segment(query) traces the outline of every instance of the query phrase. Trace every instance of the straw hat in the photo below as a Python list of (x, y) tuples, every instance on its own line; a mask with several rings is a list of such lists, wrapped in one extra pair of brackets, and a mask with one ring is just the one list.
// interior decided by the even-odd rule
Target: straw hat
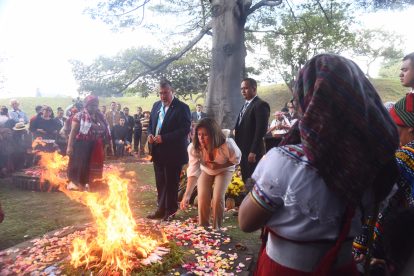
[(20, 130), (25, 130), (27, 129), (27, 125), (26, 125), (22, 122), (18, 122), (18, 124), (17, 122), (13, 128), (13, 130), (19, 131)]

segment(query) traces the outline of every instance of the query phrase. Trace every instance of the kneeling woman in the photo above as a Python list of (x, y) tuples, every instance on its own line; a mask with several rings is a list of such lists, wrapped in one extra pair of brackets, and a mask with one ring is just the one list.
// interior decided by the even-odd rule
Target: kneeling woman
[(193, 143), (188, 146), (189, 164), (187, 171), (187, 175), (188, 179), (186, 191), (180, 206), (181, 210), (187, 208), (192, 193), (196, 184), (198, 188), (198, 204), (199, 224), (202, 226), (208, 226), (210, 217), (210, 209), (212, 209), (212, 222), (214, 228), (220, 228), (222, 224), (223, 218), (225, 198), (225, 193), (230, 182), (236, 165), (240, 163), (241, 152), (233, 139), (225, 137), (217, 123), (213, 119), (207, 118), (200, 120), (195, 129), (196, 139), (193, 139)]
[(104, 117), (99, 110), (99, 101), (97, 97), (90, 95), (84, 99), (84, 109), (73, 117), (71, 130), (68, 141), (67, 154), (69, 155), (68, 176), (70, 182), (67, 188), (72, 190), (76, 190), (82, 188), (88, 189), (89, 185), (102, 178), (104, 155), (104, 142), (109, 143), (111, 139), (108, 125)]

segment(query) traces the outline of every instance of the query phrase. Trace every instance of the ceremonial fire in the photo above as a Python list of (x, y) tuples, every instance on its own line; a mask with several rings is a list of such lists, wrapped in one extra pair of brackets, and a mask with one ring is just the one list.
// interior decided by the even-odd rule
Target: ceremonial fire
[(125, 274), (136, 268), (140, 265), (139, 259), (145, 258), (158, 246), (160, 242), (140, 234), (136, 230), (136, 223), (132, 215), (128, 199), (128, 188), (129, 180), (120, 177), (119, 172), (114, 171), (110, 172), (104, 172), (103, 182), (108, 184), (108, 193), (70, 191), (66, 189), (67, 180), (65, 171), (68, 163), (68, 157), (63, 157), (56, 152), (52, 153), (46, 153), (42, 152), (38, 154), (41, 157), (40, 164), (42, 171), (41, 181), (47, 180), (51, 185), (56, 187), (72, 199), (76, 200), (89, 207), (95, 221), (97, 234), (92, 237), (81, 237), (75, 238), (72, 244), (73, 248), (71, 251), (71, 264), (76, 268), (81, 267), (84, 269), (97, 269), (103, 274), (118, 271)]

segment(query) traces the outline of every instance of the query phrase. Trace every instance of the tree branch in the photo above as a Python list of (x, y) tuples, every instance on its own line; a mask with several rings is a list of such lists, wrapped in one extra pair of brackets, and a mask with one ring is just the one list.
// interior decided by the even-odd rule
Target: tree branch
[(123, 13), (118, 14), (114, 14), (114, 16), (119, 17), (126, 15), (135, 11), (141, 8), (145, 8), (144, 7), (147, 3), (151, 1), (152, 0), (144, 0), (144, 2), (140, 5), (139, 5), (136, 7), (130, 10)]
[(332, 25), (330, 18), (329, 18), (324, 9), (319, 0), (317, 0), (318, 5), (321, 10), (323, 13), (328, 23), (328, 25)]
[(253, 30), (246, 28), (245, 27), (245, 32), (254, 33), (270, 33), (276, 35), (288, 36), (295, 35), (303, 34), (307, 33), (305, 31), (295, 32), (284, 32), (272, 30)]
[[(294, 18), (295, 22), (295, 24), (299, 29), (300, 27), (298, 23), (298, 20), (291, 5), (290, 5), (289, 1), (286, 1), (287, 5), (288, 5), (293, 18)], [(306, 27), (308, 28), (308, 26), (306, 20), (303, 19), (304, 22)]]
[(263, 0), (261, 1), (260, 1), (248, 9), (246, 13), (246, 17), (254, 12), (264, 6), (277, 6), (281, 4), (282, 2), (282, 0)]
[(205, 6), (204, 8), (203, 0), (200, 0), (200, 3), (202, 11), (202, 17), (203, 27), (204, 27), (206, 23), (205, 18), (206, 20)]
[(167, 58), (156, 65), (152, 66), (144, 60), (138, 57), (137, 56), (137, 60), (147, 67), (149, 69), (137, 75), (131, 80), (122, 87), (119, 93), (121, 93), (142, 76), (146, 75), (150, 73), (154, 73), (159, 72), (166, 68), (168, 65), (177, 60), (178, 60), (186, 53), (196, 44), (201, 40), (203, 36), (211, 30), (212, 26), (211, 20), (205, 27), (201, 29), (197, 36), (192, 39), (181, 51), (174, 55)]

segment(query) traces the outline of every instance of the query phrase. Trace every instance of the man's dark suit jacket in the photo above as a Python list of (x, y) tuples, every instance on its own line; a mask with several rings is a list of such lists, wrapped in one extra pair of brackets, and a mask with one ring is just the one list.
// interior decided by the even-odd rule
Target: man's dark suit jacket
[[(192, 112), (191, 115), (191, 122), (193, 122), (197, 123), (199, 120), (197, 114), (197, 112)], [(203, 112), (201, 112), (200, 120), (207, 117), (207, 114)]]
[[(166, 165), (182, 165), (188, 163), (188, 157), (187, 150), (188, 142), (187, 138), (190, 131), (191, 119), (191, 114), (188, 105), (180, 101), (176, 98), (174, 98), (169, 107), (166, 114), (161, 128), (159, 134), (162, 138), (162, 144), (152, 144), (152, 158), (153, 162)], [(154, 103), (151, 111), (149, 127), (148, 128), (148, 135), (152, 134), (152, 135), (156, 136), (156, 129), (158, 121), (159, 112), (162, 105), (161, 100)]]
[(123, 116), (121, 115), (124, 119), (125, 117), (125, 124), (130, 132), (132, 132), (134, 125), (135, 121), (134, 123), (134, 119), (133, 117), (129, 115), (127, 116), (124, 114)]
[(235, 130), (235, 141), (242, 153), (242, 159), (246, 160), (248, 156), (251, 152), (256, 154), (256, 159), (258, 162), (264, 154), (265, 150), (263, 138), (265, 136), (268, 126), (268, 120), (270, 113), (270, 107), (268, 103), (262, 100), (257, 96), (256, 96), (248, 106), (242, 118), (240, 118), (240, 112), (237, 120)]

